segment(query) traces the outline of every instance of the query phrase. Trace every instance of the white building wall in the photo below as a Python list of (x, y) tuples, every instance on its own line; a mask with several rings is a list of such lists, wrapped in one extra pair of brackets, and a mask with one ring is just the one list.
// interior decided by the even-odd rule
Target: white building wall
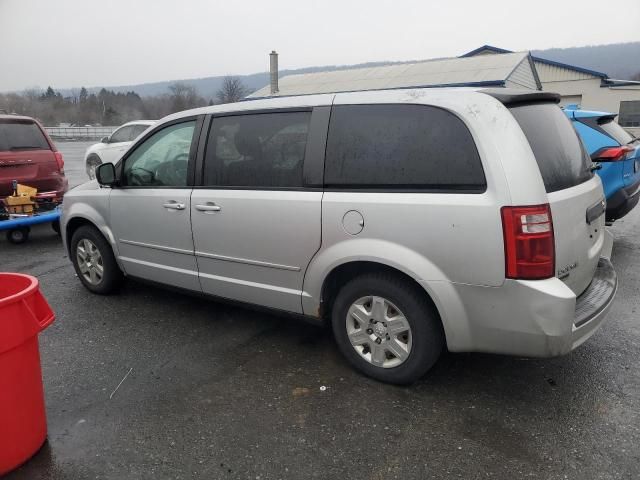
[(592, 75), (581, 72), (578, 71), (534, 61), (536, 69), (540, 78), (541, 82), (567, 81), (586, 80), (595, 78), (599, 78)]
[(525, 58), (514, 70), (509, 76), (505, 83), (507, 87), (532, 89), (536, 91), (537, 87), (535, 77), (528, 58)]
[(564, 95), (566, 96), (562, 96), (560, 103), (561, 106), (572, 105), (582, 105), (583, 101), (582, 100), (582, 95)]
[[(544, 91), (550, 91), (558, 93), (562, 96), (561, 105), (574, 104), (579, 104), (583, 109), (609, 112), (619, 114), (621, 101), (640, 101), (640, 85), (634, 85), (614, 87), (610, 86), (602, 86), (602, 77), (573, 69), (552, 65), (546, 63), (534, 61), (536, 70)], [(517, 77), (514, 71), (507, 80), (506, 85), (511, 87), (519, 85), (513, 79)], [(474, 55), (503, 55), (491, 50), (482, 50)], [(633, 135), (640, 136), (640, 128), (632, 128), (626, 127)]]
[[(619, 114), (620, 112), (620, 102), (625, 101), (640, 101), (640, 85), (633, 85), (621, 87), (614, 87), (602, 86), (602, 80), (598, 77), (593, 77), (581, 80), (549, 81), (540, 74), (540, 80), (544, 91), (559, 93), (562, 96), (561, 105), (566, 105), (572, 103), (578, 103), (584, 110), (594, 110)], [(640, 128), (633, 128), (625, 127), (633, 135), (640, 136)]]
[[(561, 104), (579, 103), (582, 109), (609, 112), (619, 114), (620, 101), (640, 101), (640, 86), (613, 87), (601, 86), (601, 79), (597, 76), (589, 79), (570, 81), (546, 81), (541, 77), (541, 81), (544, 91), (551, 91), (559, 93), (562, 97)], [(634, 135), (640, 135), (640, 128), (627, 128)], [(581, 100), (578, 102), (575, 101), (578, 96)]]

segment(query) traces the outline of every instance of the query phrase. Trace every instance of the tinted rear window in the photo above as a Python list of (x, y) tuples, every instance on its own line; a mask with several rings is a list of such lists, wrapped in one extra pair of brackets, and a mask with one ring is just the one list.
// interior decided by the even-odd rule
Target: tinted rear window
[(535, 104), (511, 107), (510, 109), (526, 136), (537, 161), (547, 192), (552, 192), (572, 187), (590, 179), (593, 175), (590, 169), (591, 161), (571, 123), (556, 104)]
[(35, 123), (26, 121), (13, 121), (15, 120), (4, 121), (0, 120), (0, 151), (13, 151), (43, 149), (50, 150), (50, 147), (41, 130)]
[(334, 107), (332, 111), (326, 152), (325, 183), (328, 187), (422, 189), (468, 191), (485, 191), (486, 183), (478, 152), (470, 132), (461, 120), (450, 112), (434, 107), (419, 105), (343, 105)]
[(614, 119), (605, 117), (600, 121), (598, 123), (601, 129), (609, 136), (614, 139), (622, 145), (625, 145), (629, 143), (633, 140), (633, 136), (631, 135), (618, 124)]

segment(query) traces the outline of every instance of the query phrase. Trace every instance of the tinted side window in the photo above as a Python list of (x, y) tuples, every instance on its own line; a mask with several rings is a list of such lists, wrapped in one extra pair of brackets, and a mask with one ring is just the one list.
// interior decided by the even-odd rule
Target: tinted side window
[(126, 126), (118, 129), (112, 134), (110, 138), (109, 143), (127, 142), (131, 140), (131, 135), (133, 127), (131, 126)]
[(327, 146), (325, 169), (325, 182), (328, 187), (335, 186), (361, 188), (386, 186), (393, 188), (476, 191), (484, 191), (486, 183), (478, 152), (470, 132), (461, 120), (447, 111), (434, 107), (419, 105), (346, 105), (334, 107), (331, 116)]
[(510, 111), (516, 119), (528, 140), (537, 161), (544, 183), (547, 192), (552, 192), (572, 187), (590, 179), (593, 175), (590, 169), (591, 161), (570, 121), (556, 104), (535, 104), (511, 107)]
[(50, 150), (50, 147), (41, 130), (35, 123), (27, 121), (13, 121), (0, 121), (0, 151), (8, 151), (31, 150), (41, 149)]
[(311, 112), (292, 112), (290, 113), (271, 113), (230, 116), (214, 118), (210, 130), (205, 157), (204, 184), (210, 186), (260, 187), (301, 187), (304, 158)]
[(126, 158), (123, 171), (123, 184), (127, 186), (134, 186), (181, 187), (187, 185), (188, 162), (191, 144), (196, 122), (191, 121), (175, 124), (158, 131), (144, 141)]

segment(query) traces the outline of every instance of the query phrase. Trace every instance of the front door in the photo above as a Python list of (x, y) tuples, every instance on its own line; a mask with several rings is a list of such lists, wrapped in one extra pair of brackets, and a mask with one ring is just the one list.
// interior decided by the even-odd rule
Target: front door
[(212, 119), (205, 157), (204, 186), (194, 189), (191, 204), (192, 224), (201, 285), (204, 292), (223, 297), (294, 312), (301, 312), (301, 298), (304, 273), (312, 257), (319, 248), (321, 239), (321, 189), (304, 188), (303, 169), (311, 111), (299, 111), (240, 115), (219, 117)]
[(110, 197), (111, 226), (117, 242), (119, 258), (127, 274), (133, 276), (193, 290), (200, 290), (192, 237), (189, 205), (192, 189), (188, 174), (190, 162), (194, 161), (196, 146), (194, 135), (198, 123), (195, 118), (162, 127), (135, 147), (125, 159), (121, 169), (121, 186), (112, 190)]

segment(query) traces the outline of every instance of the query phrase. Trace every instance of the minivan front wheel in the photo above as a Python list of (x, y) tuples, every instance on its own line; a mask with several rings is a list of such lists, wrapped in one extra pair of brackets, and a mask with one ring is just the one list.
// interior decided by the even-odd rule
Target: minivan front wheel
[(444, 344), (444, 336), (440, 321), (424, 291), (405, 279), (388, 274), (367, 274), (349, 281), (339, 292), (334, 303), (332, 313), (332, 324), (335, 338), (341, 351), (354, 367), (370, 377), (389, 383), (404, 384), (414, 382), (423, 376), (438, 359)]
[(90, 155), (87, 160), (86, 165), (86, 170), (88, 177), (92, 180), (96, 178), (95, 172), (98, 166), (102, 164), (101, 158), (96, 155)]
[(77, 275), (85, 287), (92, 292), (105, 295), (115, 292), (122, 282), (123, 275), (116, 261), (111, 247), (99, 231), (92, 226), (84, 225), (77, 229), (72, 236), (70, 253), (72, 262)]

